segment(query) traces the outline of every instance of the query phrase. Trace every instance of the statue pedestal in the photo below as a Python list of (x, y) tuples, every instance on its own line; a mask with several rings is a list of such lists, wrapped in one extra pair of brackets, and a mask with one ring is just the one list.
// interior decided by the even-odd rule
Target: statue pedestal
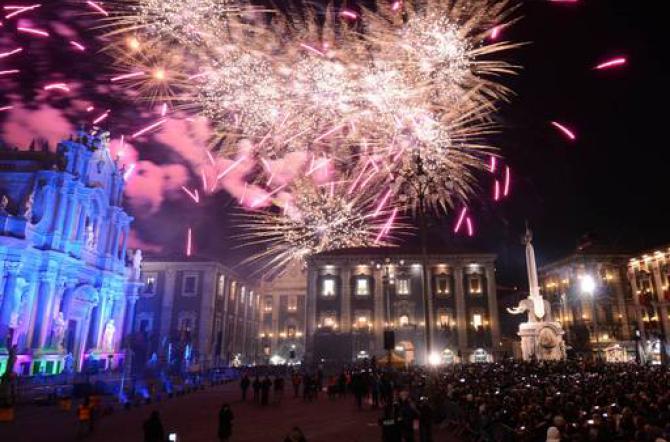
[(562, 360), (566, 358), (565, 350), (565, 346), (563, 338), (564, 332), (559, 322), (525, 322), (520, 324), (518, 334), (521, 338), (522, 357), (525, 362), (533, 359), (540, 360)]

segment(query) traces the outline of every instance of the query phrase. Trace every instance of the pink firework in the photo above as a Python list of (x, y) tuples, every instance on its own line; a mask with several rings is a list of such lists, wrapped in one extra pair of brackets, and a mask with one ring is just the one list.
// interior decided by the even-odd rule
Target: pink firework
[(563, 124), (555, 121), (553, 121), (549, 122), (569, 139), (572, 141), (575, 141), (577, 137), (574, 131)]
[(594, 69), (597, 70), (603, 70), (622, 66), (626, 64), (628, 60), (624, 57), (617, 57), (612, 59), (611, 59), (597, 65)]
[(466, 216), (467, 211), (467, 207), (463, 207), (461, 211), (460, 215), (454, 228), (454, 233), (458, 233), (461, 227)]

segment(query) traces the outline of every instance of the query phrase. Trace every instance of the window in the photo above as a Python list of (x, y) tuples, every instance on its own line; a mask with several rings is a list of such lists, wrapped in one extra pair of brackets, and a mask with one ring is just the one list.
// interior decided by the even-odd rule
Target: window
[(290, 312), (295, 312), (297, 311), (297, 307), (298, 301), (297, 296), (289, 296), (288, 299), (288, 303), (287, 310)]
[(474, 313), (472, 319), (472, 324), (475, 329), (477, 329), (483, 326), (484, 325), (483, 316), (481, 313)]
[(353, 325), (355, 329), (366, 329), (372, 326), (370, 319), (370, 317), (369, 312), (356, 312), (355, 315), (355, 321)]
[(369, 283), (369, 279), (365, 277), (358, 277), (360, 278), (356, 278), (356, 295), (361, 296), (368, 296), (370, 293)]
[(221, 297), (224, 296), (225, 282), (225, 275), (221, 274), (220, 274), (218, 279), (217, 288), (217, 296)]
[(321, 292), (322, 296), (327, 297), (334, 297), (335, 295), (335, 280), (332, 278), (327, 278), (322, 280), (322, 288)]
[(481, 279), (480, 276), (476, 275), (471, 275), (469, 278), (469, 293), (473, 294), (474, 295), (478, 295), (482, 293), (481, 283)]
[(185, 274), (183, 281), (183, 287), (182, 294), (185, 296), (195, 296), (197, 291), (197, 287), (198, 279), (197, 275), (191, 274)]
[(296, 326), (294, 325), (291, 325), (287, 326), (287, 337), (290, 338), (295, 338), (296, 334)]
[(336, 329), (338, 327), (335, 313), (333, 312), (322, 313), (321, 318), (319, 323), (319, 327), (323, 327), (332, 328)]
[(400, 295), (410, 295), (410, 280), (406, 278), (402, 278), (397, 280), (397, 294)]
[(230, 291), (230, 301), (233, 305), (235, 301), (237, 284), (236, 281), (232, 281)]
[(251, 291), (249, 293), (249, 306), (253, 306), (254, 293), (255, 292)]
[(436, 291), (438, 296), (448, 296), (450, 293), (450, 289), (449, 278), (446, 276), (439, 276), (437, 277), (436, 278)]
[(156, 277), (152, 275), (146, 277), (145, 282), (144, 293), (149, 294), (154, 294), (155, 287), (156, 281)]
[(264, 299), (264, 309), (263, 307), (264, 312), (272, 312), (273, 306), (273, 300), (272, 296), (266, 296)]
[(243, 285), (241, 288), (240, 303), (242, 305), (244, 305), (246, 297), (246, 289)]
[(270, 346), (264, 346), (263, 348), (263, 352), (265, 356), (269, 356), (271, 352), (271, 350)]
[(404, 327), (409, 325), (410, 321), (409, 320), (409, 316), (407, 315), (401, 315), (399, 318), (398, 322), (400, 327)]
[(451, 328), (454, 326), (450, 312), (445, 309), (439, 309), (438, 312), (438, 324), (437, 324), (439, 328), (446, 329)]

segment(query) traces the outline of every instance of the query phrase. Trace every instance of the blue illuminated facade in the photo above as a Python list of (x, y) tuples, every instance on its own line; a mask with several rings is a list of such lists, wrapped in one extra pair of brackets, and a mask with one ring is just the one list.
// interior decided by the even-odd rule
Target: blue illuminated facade
[(121, 340), (131, 322), (139, 288), (139, 260), (127, 267), (126, 250), (132, 218), (123, 209), (124, 172), (111, 157), (108, 145), (109, 133), (94, 130), (89, 132), (79, 131), (74, 138), (59, 143), (55, 153), (47, 150), (37, 151), (0, 150), (0, 373), (5, 371), (11, 347), (17, 356), (14, 369), (18, 374), (59, 373), (67, 366), (79, 371), (91, 359), (106, 368), (116, 367), (122, 361)]

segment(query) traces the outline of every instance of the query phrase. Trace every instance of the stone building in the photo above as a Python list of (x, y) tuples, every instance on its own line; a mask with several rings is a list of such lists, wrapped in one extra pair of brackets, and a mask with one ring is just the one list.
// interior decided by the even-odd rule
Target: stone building
[(539, 270), (539, 278), (542, 294), (551, 304), (554, 317), (560, 321), (566, 333), (567, 345), (578, 353), (613, 361), (627, 361), (636, 358), (636, 348), (635, 335), (641, 324), (637, 302), (630, 289), (626, 266), (630, 255), (619, 253), (613, 253), (592, 248), (579, 249), (574, 253), (562, 259), (541, 266)]
[(263, 279), (260, 284), (259, 289), (261, 296), (261, 323), (259, 336), (261, 340), (260, 348), (263, 362), (272, 364), (295, 363), (303, 361), (305, 346), (305, 315), (307, 284), (306, 268), (299, 262), (294, 262), (288, 266), (282, 274), (271, 279)]
[(496, 255), (471, 253), (431, 253), (427, 256), (428, 282), (428, 325), (424, 319), (423, 268), (421, 255), (391, 248), (339, 250), (310, 257), (308, 268), (306, 327), (306, 359), (314, 364), (322, 360), (338, 363), (349, 363), (358, 358), (384, 356), (384, 330), (395, 330), (395, 351), (408, 363), (424, 364), (428, 358), (425, 347), (425, 327), (430, 327), (433, 339), (432, 352), (439, 354), (443, 362), (466, 361), (491, 361), (499, 354), (500, 338), (494, 261)]
[(59, 143), (55, 153), (45, 147), (39, 151), (0, 150), (0, 341), (0, 372), (5, 372), (10, 349), (15, 348), (17, 354), (14, 369), (18, 374), (59, 373), (66, 365), (79, 371), (87, 361), (105, 367), (118, 365), (124, 356), (120, 348), (127, 317), (131, 317), (139, 286), (139, 253), (134, 268), (126, 267), (126, 249), (132, 218), (123, 209), (124, 172), (110, 156), (107, 133), (79, 131), (75, 138)]
[(643, 345), (643, 354), (646, 360), (657, 364), (668, 355), (668, 339), (670, 335), (670, 246), (665, 246), (641, 254), (630, 259), (627, 266), (627, 273), (631, 288), (631, 292), (637, 305), (637, 323)]
[(193, 361), (207, 367), (242, 364), (254, 364), (257, 358), (260, 311), (260, 297), (251, 285), (233, 271), (216, 261), (193, 257), (181, 257), (164, 258), (152, 257), (145, 260), (142, 267), (142, 275), (144, 286), (137, 304), (133, 330), (146, 336), (150, 341), (148, 355), (154, 352), (165, 355), (169, 344), (185, 343), (189, 345)]

